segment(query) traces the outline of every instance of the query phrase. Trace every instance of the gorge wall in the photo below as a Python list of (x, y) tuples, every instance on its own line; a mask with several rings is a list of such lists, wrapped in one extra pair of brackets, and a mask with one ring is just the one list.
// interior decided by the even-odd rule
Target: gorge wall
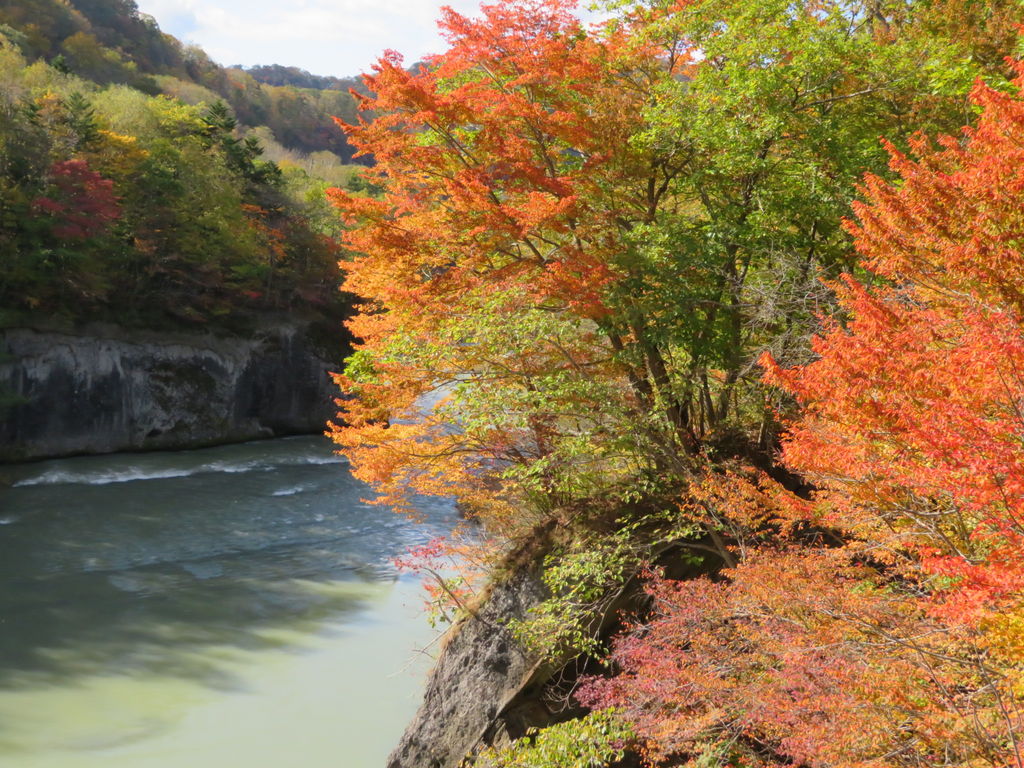
[(387, 768), (456, 768), (479, 747), (523, 735), (527, 727), (548, 724), (551, 718), (535, 694), (552, 673), (537, 654), (523, 647), (506, 626), (511, 619), (521, 619), (547, 595), (538, 575), (529, 569), (521, 569), (506, 581), (493, 584), (489, 595), (475, 611), (450, 628), (437, 662), (429, 677), (421, 707), (388, 760)]
[(336, 410), (333, 401), (339, 393), (327, 372), (338, 369), (344, 350), (339, 348), (336, 360), (330, 361), (311, 344), (303, 325), (273, 323), (245, 337), (121, 330), (103, 326), (68, 333), (14, 328), (0, 333), (0, 396), (9, 403), (0, 414), (0, 462), (59, 456), (131, 450), (176, 449), (280, 435), (319, 432)]
[[(601, 665), (574, 653), (547, 655), (524, 645), (510, 628), (510, 622), (529, 618), (531, 610), (550, 596), (540, 571), (539, 556), (529, 560), (511, 558), (503, 576), (492, 581), (481, 601), (448, 630), (436, 662), (428, 678), (422, 704), (386, 763), (388, 768), (460, 768), (471, 765), (480, 751), (491, 746), (501, 748), (527, 735), (532, 728), (541, 728), (584, 714), (585, 710), (571, 697), (580, 675), (600, 673)], [(593, 614), (584, 629), (587, 634), (604, 641), (621, 630), (621, 616), (637, 614), (648, 601), (636, 574), (626, 580), (603, 609)], [(693, 565), (679, 565), (666, 571), (673, 576), (692, 575)], [(639, 766), (635, 755), (629, 754), (616, 767)]]

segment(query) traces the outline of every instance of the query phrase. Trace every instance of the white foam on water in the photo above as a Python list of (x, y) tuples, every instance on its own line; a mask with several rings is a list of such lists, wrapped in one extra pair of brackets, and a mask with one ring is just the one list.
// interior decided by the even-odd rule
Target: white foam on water
[[(303, 457), (303, 459), (294, 463), (314, 465), (341, 464), (348, 463), (344, 457), (336, 455), (332, 455), (330, 456), (317, 456)], [(284, 463), (293, 463), (291, 462), (281, 462)]]
[(344, 458), (336, 455), (318, 455), (252, 459), (245, 461), (217, 461), (186, 468), (179, 467), (159, 469), (133, 468), (96, 470), (92, 471), (57, 469), (51, 469), (32, 477), (24, 478), (13, 483), (13, 487), (71, 484), (95, 485), (187, 477), (199, 474), (222, 473), (232, 474), (259, 471), (268, 471), (278, 466), (314, 466), (346, 463)]
[(232, 474), (269, 469), (272, 465), (260, 460), (252, 460), (245, 462), (214, 462), (200, 466), (194, 470), (193, 474), (210, 473), (227, 473)]
[(306, 490), (306, 486), (302, 485), (279, 489), (270, 494), (275, 497), (293, 496)]
[(13, 487), (41, 485), (76, 484), (98, 485), (156, 479), (162, 479), (188, 476), (196, 474), (198, 470), (191, 469), (144, 470), (136, 469), (110, 470), (98, 472), (82, 472), (59, 470), (50, 470), (37, 476), (23, 479), (14, 483)]

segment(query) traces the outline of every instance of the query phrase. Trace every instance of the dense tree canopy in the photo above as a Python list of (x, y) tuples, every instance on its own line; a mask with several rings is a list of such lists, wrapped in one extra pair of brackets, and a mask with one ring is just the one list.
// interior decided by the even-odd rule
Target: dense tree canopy
[(347, 93), (351, 88), (359, 89), (364, 86), (358, 77), (340, 77), (316, 75), (298, 67), (278, 65), (258, 65), (244, 68), (246, 72), (260, 82), (268, 85), (279, 86), (289, 85), (298, 88), (341, 91)]
[[(754, 362), (760, 349), (771, 348), (780, 359), (800, 358), (814, 313), (826, 299), (817, 280), (846, 266), (849, 242), (840, 225), (861, 172), (886, 167), (878, 135), (905, 136), (912, 127), (955, 126), (968, 117), (964, 93), (976, 71), (966, 51), (924, 31), (913, 5), (748, 3), (736, 1), (632, 8), (619, 22), (588, 32), (574, 19), (571, 2), (499, 3), (474, 21), (449, 11), (442, 23), (451, 45), (446, 54), (410, 73), (395, 55), (380, 61), (361, 101), (378, 119), (349, 129), (351, 141), (378, 164), (367, 176), (385, 190), (378, 199), (335, 195), (351, 227), (346, 242), (359, 256), (347, 269), (347, 288), (372, 302), (351, 328), (364, 344), (346, 382), (360, 393), (335, 436), (356, 455), (357, 471), (393, 492), (460, 489), (493, 500), (497, 482), (552, 509), (570, 499), (686, 470), (707, 447), (737, 431), (749, 442), (769, 435), (770, 416)], [(417, 398), (439, 387), (453, 394), (431, 418), (413, 420)]]
[[(869, 175), (850, 230), (869, 276), (886, 279), (873, 287), (849, 276), (837, 288), (843, 325), (833, 321), (813, 342), (815, 362), (785, 370), (766, 357), (771, 379), (797, 397), (802, 412), (786, 433), (784, 457), (790, 469), (814, 481), (820, 488), (810, 501), (761, 492), (754, 501), (763, 519), (788, 520), (785, 533), (744, 552), (722, 581), (652, 582), (657, 618), (616, 644), (617, 677), (589, 682), (582, 697), (594, 706), (619, 706), (656, 758), (695, 759), (703, 754), (749, 765), (1018, 765), (1021, 759), (1022, 591), (1020, 468), (1022, 307), (1019, 284), (1022, 138), (1024, 134), (1024, 99), (978, 84), (972, 97), (983, 111), (978, 124), (959, 137), (913, 141), (913, 157), (890, 149), (899, 184)], [(742, 485), (734, 480), (715, 506), (736, 525)]]
[(0, 324), (11, 325), (42, 318), (52, 321), (110, 320), (130, 324), (217, 322), (237, 323), (253, 312), (312, 306), (316, 312), (337, 304), (335, 265), (339, 251), (326, 220), (322, 190), (301, 171), (285, 172), (261, 159), (262, 148), (255, 138), (242, 139), (229, 108), (218, 100), (192, 106), (163, 96), (152, 96), (130, 86), (97, 83), (40, 62), (28, 65), (17, 46), (0, 36), (0, 249)]
[[(613, 647), (607, 675), (578, 689), (581, 702), (606, 712), (578, 722), (577, 765), (614, 759), (627, 741), (650, 764), (754, 766), (1020, 766), (1022, 660), (1020, 491), (1021, 308), (1020, 267), (1022, 85), (1011, 59), (1020, 13), (1014, 3), (701, 0), (611, 3), (616, 17), (595, 29), (581, 27), (568, 0), (509, 0), (485, 6), (477, 20), (445, 12), (448, 51), (411, 72), (391, 53), (367, 76), (362, 105), (378, 117), (347, 128), (354, 146), (378, 161), (364, 176), (381, 194), (333, 193), (347, 224), (346, 286), (365, 301), (351, 327), (361, 344), (340, 381), (354, 393), (333, 432), (357, 472), (396, 504), (409, 493), (457, 493), (484, 523), (491, 553), (539, 536), (552, 598), (516, 631), (551, 655), (596, 650), (584, 623), (648, 567), (648, 607)], [(571, 765), (573, 726), (562, 726), (484, 759), (497, 766), (538, 765), (554, 750)], [(665, 575), (688, 570), (705, 576), (676, 582)]]

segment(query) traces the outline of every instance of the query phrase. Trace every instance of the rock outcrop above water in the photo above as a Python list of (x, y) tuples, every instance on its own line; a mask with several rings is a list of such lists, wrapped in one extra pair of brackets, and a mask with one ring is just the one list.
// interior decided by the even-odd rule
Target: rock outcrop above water
[[(473, 611), (450, 629), (428, 680), (422, 705), (387, 762), (387, 768), (459, 768), (470, 765), (484, 747), (503, 748), (533, 730), (581, 716), (587, 712), (571, 696), (581, 676), (599, 674), (605, 669), (599, 660), (571, 653), (553, 657), (523, 646), (508, 628), (510, 622), (529, 618), (530, 611), (550, 596), (541, 574), (542, 553), (550, 551), (552, 524), (536, 528), (534, 537), (508, 559), (501, 571), (504, 575), (490, 585), (487, 595)], [(622, 629), (622, 616), (638, 616), (648, 608), (648, 599), (638, 572), (606, 596), (607, 600), (579, 629), (604, 643)], [(692, 578), (706, 571), (704, 566), (674, 556), (671, 544), (652, 554), (652, 562), (672, 578)], [(640, 766), (638, 755), (628, 754), (616, 766)]]
[(480, 608), (451, 629), (437, 663), (430, 676), (421, 707), (387, 762), (388, 768), (458, 768), (466, 757), (482, 745), (521, 735), (528, 726), (545, 724), (551, 719), (533, 693), (550, 675), (536, 654), (523, 647), (505, 626), (510, 620), (525, 617), (529, 609), (544, 598), (544, 588), (539, 578), (524, 568), (505, 581), (495, 584)]
[(340, 367), (317, 352), (301, 326), (276, 324), (245, 337), (126, 331), (108, 327), (61, 333), (23, 329), (0, 332), (0, 395), (13, 402), (0, 417), (0, 461), (131, 450), (178, 449), (279, 435), (318, 432), (336, 410), (333, 401), (339, 392), (327, 373)]

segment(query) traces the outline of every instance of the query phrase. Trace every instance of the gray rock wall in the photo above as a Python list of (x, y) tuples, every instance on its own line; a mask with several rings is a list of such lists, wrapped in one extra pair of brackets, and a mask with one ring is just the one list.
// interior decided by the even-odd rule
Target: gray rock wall
[(333, 401), (339, 393), (327, 373), (340, 367), (319, 357), (299, 327), (279, 325), (256, 332), (251, 338), (124, 331), (113, 328), (92, 329), (78, 333), (59, 333), (21, 329), (0, 332), (0, 395), (15, 395), (15, 405), (0, 415), (0, 461), (129, 450), (174, 449), (278, 435), (320, 431), (336, 410)]
[[(482, 748), (503, 747), (528, 734), (532, 728), (542, 728), (586, 713), (570, 696), (580, 675), (600, 674), (604, 666), (593, 660), (567, 653), (560, 658), (547, 658), (519, 643), (507, 626), (510, 620), (527, 618), (530, 610), (549, 596), (539, 572), (539, 548), (532, 558), (515, 557), (508, 576), (492, 584), (488, 595), (472, 614), (460, 620), (449, 631), (427, 683), (422, 705), (387, 762), (387, 768), (458, 768), (471, 765)], [(616, 590), (602, 610), (594, 614), (584, 631), (605, 641), (621, 629), (621, 615), (636, 615), (648, 601), (636, 574)], [(688, 560), (684, 565), (675, 557), (676, 567), (666, 569), (671, 578), (693, 577), (697, 572)], [(654, 556), (655, 564), (668, 566), (668, 549)], [(620, 765), (640, 765), (635, 755), (630, 755)], [(551, 530), (536, 530), (538, 546)], [(520, 555), (532, 548), (528, 543)]]
[(428, 680), (422, 705), (388, 761), (387, 768), (456, 768), (479, 747), (494, 742), (500, 733), (520, 737), (527, 726), (547, 724), (548, 713), (522, 712), (521, 699), (531, 700), (530, 692), (550, 676), (551, 670), (543, 667), (538, 656), (520, 645), (504, 625), (511, 619), (525, 617), (529, 609), (544, 599), (545, 589), (536, 574), (524, 569), (492, 587), (491, 593), (476, 613), (463, 619), (450, 629), (445, 645)]

